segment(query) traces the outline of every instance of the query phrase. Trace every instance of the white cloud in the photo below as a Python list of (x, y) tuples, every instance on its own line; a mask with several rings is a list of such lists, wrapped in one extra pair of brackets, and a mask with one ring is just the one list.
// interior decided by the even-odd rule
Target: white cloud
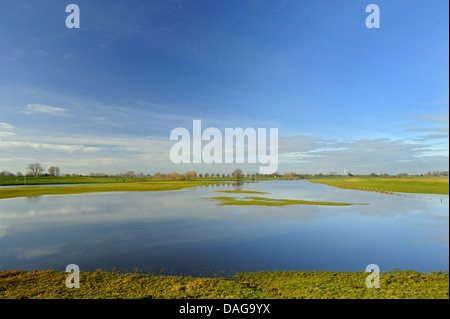
[(9, 131), (13, 129), (13, 125), (4, 122), (0, 122), (0, 138), (3, 137), (8, 137), (16, 135), (14, 134), (16, 133)]
[(100, 147), (94, 147), (91, 146), (87, 147), (83, 147), (82, 150), (84, 152), (97, 152), (102, 151), (107, 149), (108, 148)]
[[(395, 174), (403, 170), (413, 173), (422, 173), (430, 169), (448, 170), (448, 156), (441, 150), (434, 149), (427, 143), (420, 143), (397, 139), (383, 138), (356, 140), (341, 142), (334, 140), (329, 140), (308, 136), (295, 136), (280, 139), (280, 171), (286, 169), (304, 172), (317, 172), (340, 171), (344, 167), (348, 167), (352, 173), (370, 173), (374, 171), (380, 173), (386, 172)], [(439, 136), (440, 139), (446, 136)]]
[[(371, 172), (395, 174), (404, 170), (410, 173), (422, 173), (428, 170), (448, 170), (448, 158), (442, 150), (433, 148), (429, 143), (422, 143), (398, 139), (384, 138), (339, 141), (335, 139), (328, 139), (307, 135), (300, 136), (285, 137), (279, 138), (279, 172), (290, 171), (315, 173), (319, 172), (340, 171), (345, 167), (349, 167), (352, 173), (371, 173)], [(169, 156), (170, 149), (174, 143), (165, 137), (127, 137), (75, 135), (45, 136), (32, 135), (17, 137), (12, 140), (0, 140), (0, 149), (27, 147), (42, 151), (33, 155), (28, 151), (27, 156), (38, 156), (38, 160), (48, 165), (54, 165), (61, 166), (68, 170), (79, 168), (91, 171), (99, 171), (110, 173), (129, 169), (138, 170), (145, 170), (149, 168), (164, 171), (168, 169), (179, 171), (194, 169), (198, 171), (216, 170), (221, 172), (230, 170), (230, 165), (198, 165), (193, 168), (182, 165), (175, 166), (171, 164)], [(45, 150), (54, 151), (59, 151), (72, 155), (47, 158)], [(243, 169), (248, 169), (243, 165), (238, 165)], [(255, 169), (249, 164), (249, 170)]]
[(42, 143), (33, 142), (13, 141), (8, 141), (0, 140), (0, 148), (28, 147), (33, 148), (37, 150), (52, 150), (63, 151), (68, 153), (72, 153), (78, 151), (88, 152), (99, 151), (104, 150), (104, 148), (98, 147), (93, 147), (81, 145), (54, 144)]
[(0, 122), (0, 130), (12, 130), (13, 128), (13, 126), (11, 124), (3, 122)]
[(448, 112), (446, 113), (436, 114), (425, 116), (420, 117), (419, 119), (420, 121), (436, 123), (443, 124), (448, 124), (449, 122), (449, 114)]
[(429, 134), (420, 137), (413, 140), (418, 141), (434, 140), (438, 139), (448, 139), (449, 137), (449, 135), (447, 134)]
[(407, 129), (406, 132), (434, 132), (443, 133), (447, 133), (449, 132), (449, 128), (448, 126), (446, 127), (437, 127), (429, 128), (431, 127), (423, 128), (415, 128)]
[(68, 114), (68, 110), (63, 108), (44, 105), (38, 104), (29, 104), (26, 106), (26, 110), (20, 112), (20, 113), (27, 114), (47, 114), (51, 115), (58, 116), (70, 117), (72, 115)]
[(4, 132), (0, 131), (0, 137), (5, 137), (14, 136), (15, 134), (16, 133), (10, 132)]

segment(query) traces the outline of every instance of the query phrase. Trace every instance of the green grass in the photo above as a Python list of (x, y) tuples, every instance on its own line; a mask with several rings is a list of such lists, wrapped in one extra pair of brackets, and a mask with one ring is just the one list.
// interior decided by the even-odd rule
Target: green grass
[(123, 178), (115, 177), (85, 177), (87, 176), (79, 177), (65, 177), (61, 176), (59, 177), (49, 176), (27, 177), (25, 182), (25, 177), (10, 177), (0, 176), (0, 186), (17, 185), (23, 185), (26, 181), (25, 185), (34, 185), (57, 184), (80, 184), (111, 183), (140, 182), (151, 181), (151, 178), (129, 178), (121, 177)]
[(344, 203), (335, 202), (331, 202), (309, 201), (303, 200), (281, 199), (274, 199), (262, 197), (253, 197), (247, 196), (243, 198), (221, 196), (216, 197), (208, 198), (210, 200), (217, 201), (219, 206), (244, 205), (272, 206), (300, 205), (312, 205), (335, 206), (363, 205), (368, 205), (366, 204)]
[(219, 182), (209, 181), (153, 181), (149, 182), (141, 182), (119, 183), (85, 185), (63, 186), (48, 186), (18, 187), (4, 188), (0, 189), (0, 199), (14, 198), (19, 197), (29, 197), (47, 195), (65, 195), (91, 193), (114, 192), (124, 192), (126, 191), (139, 192), (177, 190), (189, 187), (201, 186), (214, 184)]
[(368, 178), (364, 177), (352, 177), (354, 178), (327, 180), (311, 180), (310, 183), (319, 183), (346, 189), (350, 189), (388, 193), (411, 193), (434, 194), (449, 194), (449, 177), (391, 177), (387, 178), (383, 177)]
[(67, 288), (64, 282), (69, 273), (52, 271), (36, 271), (32, 272), (14, 271), (0, 272), (0, 299), (115, 299), (119, 298), (136, 299), (223, 299), (227, 298), (246, 299), (333, 299), (341, 298), (350, 299), (449, 299), (449, 279), (448, 272), (426, 273), (407, 271), (384, 272), (380, 274), (380, 288), (367, 288), (365, 284), (368, 272), (306, 272), (284, 271), (249, 273), (237, 273), (234, 279), (218, 278), (204, 278), (137, 274), (109, 273), (100, 271), (80, 273), (80, 288)]

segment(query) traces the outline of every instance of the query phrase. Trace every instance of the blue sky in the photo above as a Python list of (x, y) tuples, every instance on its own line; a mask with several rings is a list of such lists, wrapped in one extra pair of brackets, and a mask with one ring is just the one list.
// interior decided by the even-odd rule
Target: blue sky
[[(231, 172), (238, 166), (248, 173), (258, 172), (257, 164), (219, 164), (175, 165), (170, 162), (170, 132), (177, 127), (192, 129), (192, 120), (200, 119), (205, 128), (211, 126), (223, 130), (228, 127), (279, 128), (279, 172), (291, 171), (316, 173), (341, 172), (345, 166), (353, 173), (422, 173), (435, 170), (448, 170), (449, 47), (448, 36), (448, 1), (358, 0), (324, 1), (263, 1), (251, 0), (229, 1), (210, 0), (110, 1), (3, 0), (0, 15), (0, 170), (25, 172), (27, 163), (40, 162), (46, 168), (53, 165), (60, 166), (63, 173), (120, 172), (131, 170), (147, 173), (195, 170), (199, 172)], [(81, 10), (81, 29), (67, 29), (65, 6), (75, 2)], [(367, 29), (365, 7), (371, 3), (379, 5), (381, 28)]]

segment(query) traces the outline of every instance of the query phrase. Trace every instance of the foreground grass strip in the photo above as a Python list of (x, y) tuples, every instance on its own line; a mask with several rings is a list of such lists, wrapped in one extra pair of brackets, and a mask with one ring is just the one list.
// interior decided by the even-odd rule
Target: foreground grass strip
[(425, 274), (413, 271), (404, 271), (386, 272), (380, 274), (380, 289), (368, 289), (364, 283), (369, 273), (363, 272), (297, 272), (293, 271), (285, 272), (275, 271), (277, 272), (243, 273), (237, 275), (239, 282), (264, 292), (272, 293), (282, 298), (309, 299), (307, 298), (326, 299), (344, 298), (349, 299), (365, 299), (378, 298), (387, 299), (440, 298), (449, 299), (449, 279), (448, 272), (441, 272)]
[(0, 199), (23, 197), (27, 197), (47, 195), (65, 195), (90, 193), (113, 192), (123, 192), (127, 191), (136, 192), (178, 190), (188, 187), (203, 186), (220, 183), (224, 182), (204, 181), (155, 181), (151, 182), (116, 183), (112, 184), (65, 186), (50, 186), (18, 187), (4, 188), (0, 189)]
[(335, 206), (339, 206), (362, 205), (368, 205), (366, 204), (345, 203), (329, 202), (309, 201), (303, 200), (281, 199), (273, 199), (262, 197), (248, 197), (241, 198), (222, 196), (215, 197), (209, 198), (210, 200), (217, 201), (219, 206), (244, 205), (274, 206), (299, 205), (312, 205)]
[(23, 272), (19, 271), (5, 271), (0, 273), (0, 299), (114, 299), (118, 298), (147, 299), (221, 299), (229, 298), (244, 299), (331, 299), (339, 298), (352, 299), (412, 299), (416, 298), (437, 299), (449, 299), (449, 279), (448, 272), (422, 273), (411, 271), (401, 271), (380, 273), (380, 288), (367, 288), (364, 283), (369, 273), (363, 272), (306, 272), (284, 271), (249, 273), (237, 273), (236, 281), (223, 278), (205, 278), (132, 274), (97, 272), (80, 272), (80, 289), (68, 289), (65, 285), (65, 280), (68, 274), (64, 272), (46, 271)]
[(395, 192), (400, 193), (411, 193), (434, 194), (449, 194), (449, 177), (404, 177), (400, 178), (396, 177), (386, 178), (357, 178), (326, 180), (311, 180), (310, 183), (319, 183), (346, 189), (351, 189), (367, 191), (372, 191), (386, 193), (391, 193)]

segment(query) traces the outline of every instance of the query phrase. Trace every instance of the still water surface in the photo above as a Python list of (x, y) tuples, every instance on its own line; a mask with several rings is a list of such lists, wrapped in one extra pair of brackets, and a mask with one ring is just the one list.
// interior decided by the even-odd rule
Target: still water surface
[[(289, 270), (364, 271), (367, 264), (377, 264), (381, 271), (400, 269), (411, 269), (425, 272), (449, 269), (449, 212), (448, 195), (393, 195), (342, 189), (300, 181), (265, 181), (236, 186), (230, 185), (204, 186), (176, 191), (154, 192), (127, 192), (35, 197), (0, 200), (0, 270), (16, 269), (31, 270), (55, 269), (63, 272), (68, 264), (77, 264), (82, 271), (108, 270), (133, 271), (136, 267), (140, 272), (149, 273), (198, 276), (248, 271)], [(245, 196), (245, 194), (222, 194), (214, 191), (235, 189), (270, 192), (270, 195), (248, 195), (274, 198), (361, 203), (371, 204), (341, 207), (298, 205), (279, 207), (247, 206), (216, 206), (217, 203), (204, 199), (215, 196)]]

